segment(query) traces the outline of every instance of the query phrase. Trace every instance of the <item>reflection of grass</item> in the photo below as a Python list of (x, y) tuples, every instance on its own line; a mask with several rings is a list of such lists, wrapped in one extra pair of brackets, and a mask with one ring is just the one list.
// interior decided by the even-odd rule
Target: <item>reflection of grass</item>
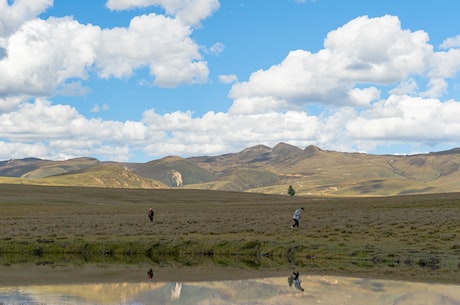
[[(295, 264), (319, 272), (335, 272), (389, 275), (420, 279), (459, 281), (460, 231), (457, 220), (460, 213), (460, 194), (448, 194), (378, 198), (309, 198), (242, 193), (183, 190), (148, 190), (48, 187), (0, 185), (0, 264), (13, 264), (33, 259), (52, 264), (55, 256), (68, 257), (84, 262), (105, 261), (119, 262), (140, 257), (154, 261), (173, 258), (186, 265), (194, 265), (202, 256), (221, 265), (232, 264), (258, 268), (270, 264)], [(300, 206), (306, 208), (298, 230), (289, 229), (293, 210)], [(146, 214), (148, 207), (154, 207), (156, 214), (154, 222), (150, 223)]]

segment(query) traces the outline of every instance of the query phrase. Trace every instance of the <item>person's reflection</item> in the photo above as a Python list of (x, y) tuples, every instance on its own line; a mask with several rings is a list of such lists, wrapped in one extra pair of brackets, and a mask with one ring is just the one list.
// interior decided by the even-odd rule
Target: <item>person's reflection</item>
[(295, 270), (289, 278), (288, 277), (288, 281), (290, 288), (293, 284), (297, 290), (304, 291), (304, 289), (301, 285), (301, 281), (299, 277), (299, 272), (295, 272)]
[(147, 273), (148, 279), (152, 279), (153, 277), (153, 270), (154, 269), (150, 268)]

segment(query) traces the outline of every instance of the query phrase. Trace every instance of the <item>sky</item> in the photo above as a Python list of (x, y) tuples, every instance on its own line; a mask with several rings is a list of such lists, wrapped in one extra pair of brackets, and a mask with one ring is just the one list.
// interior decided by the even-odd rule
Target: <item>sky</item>
[(326, 150), (375, 154), (409, 154), (435, 152), (460, 147), (460, 1), (444, 0), (404, 1), (398, 0), (226, 0), (0, 0), (0, 160), (33, 157), (52, 160), (62, 160), (78, 157), (93, 157), (102, 161), (145, 162), (173, 155), (182, 157), (219, 155), (236, 152), (260, 144), (272, 147), (281, 142), (304, 148), (312, 144)]

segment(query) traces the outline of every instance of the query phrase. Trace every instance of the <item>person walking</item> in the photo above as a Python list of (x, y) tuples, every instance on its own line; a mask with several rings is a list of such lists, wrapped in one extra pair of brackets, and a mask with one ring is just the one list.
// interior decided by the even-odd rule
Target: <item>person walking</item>
[(296, 209), (293, 215), (293, 219), (294, 223), (291, 227), (291, 228), (295, 228), (297, 227), (298, 229), (299, 225), (299, 220), (301, 216), (301, 214), (304, 210), (304, 208), (300, 208)]
[(153, 222), (154, 216), (154, 212), (152, 208), (149, 208), (148, 212), (148, 216), (151, 222)]

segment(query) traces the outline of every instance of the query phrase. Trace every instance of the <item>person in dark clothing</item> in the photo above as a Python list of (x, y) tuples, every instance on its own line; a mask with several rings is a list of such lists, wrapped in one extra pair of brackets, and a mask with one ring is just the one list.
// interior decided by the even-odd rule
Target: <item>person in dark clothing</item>
[(148, 279), (152, 279), (153, 277), (153, 270), (154, 269), (150, 268), (147, 273), (148, 277)]
[(149, 208), (148, 215), (149, 218), (151, 222), (153, 222), (154, 216), (154, 212), (152, 208)]

